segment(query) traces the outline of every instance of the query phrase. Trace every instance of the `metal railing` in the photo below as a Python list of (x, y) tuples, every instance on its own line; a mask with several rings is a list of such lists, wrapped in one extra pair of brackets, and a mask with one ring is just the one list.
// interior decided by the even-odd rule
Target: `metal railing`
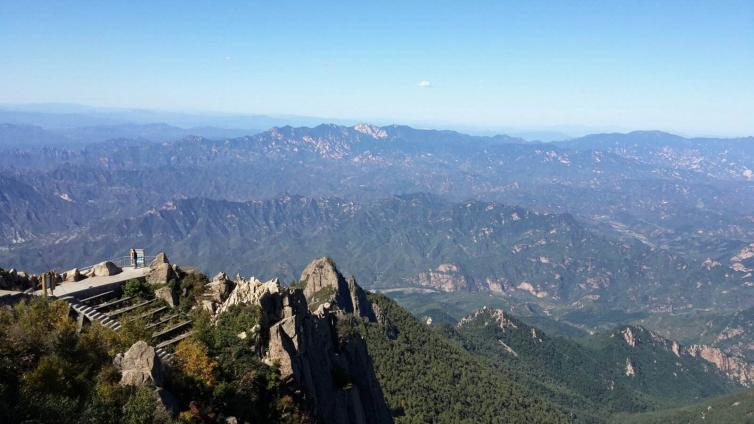
[[(104, 261), (109, 261), (121, 268), (125, 267), (129, 267), (133, 266), (131, 257), (127, 256), (121, 256), (123, 257), (111, 258)], [(137, 268), (148, 267), (153, 260), (157, 256), (153, 255), (143, 257), (143, 263), (140, 261), (138, 264)], [(79, 272), (83, 274), (90, 271), (96, 264), (83, 267), (79, 267)]]

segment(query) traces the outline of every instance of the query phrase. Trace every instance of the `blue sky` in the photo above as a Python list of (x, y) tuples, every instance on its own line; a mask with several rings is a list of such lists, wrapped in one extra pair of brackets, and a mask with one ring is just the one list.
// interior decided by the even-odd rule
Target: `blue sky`
[(111, 1), (47, 2), (0, 0), (0, 103), (70, 102), (92, 105), (178, 110), (310, 115), (337, 118), (502, 128), (538, 129), (568, 126), (625, 129), (662, 129), (691, 134), (754, 135), (754, 1), (492, 1), (308, 2)]

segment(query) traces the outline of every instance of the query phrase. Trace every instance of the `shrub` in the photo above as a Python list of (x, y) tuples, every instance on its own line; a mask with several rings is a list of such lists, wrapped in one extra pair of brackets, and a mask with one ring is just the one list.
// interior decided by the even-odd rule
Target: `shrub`
[(155, 395), (153, 389), (146, 386), (142, 386), (135, 390), (130, 396), (123, 409), (123, 422), (129, 424), (152, 424), (156, 405)]
[[(229, 310), (222, 314), (216, 324), (215, 332), (215, 349), (218, 351), (234, 351), (242, 347), (247, 347), (251, 345), (252, 341), (252, 336), (250, 330), (256, 325), (260, 323), (262, 314), (261, 308), (257, 305), (233, 305)], [(247, 338), (243, 340), (239, 339), (238, 335), (243, 332), (247, 332)]]
[(179, 302), (182, 309), (187, 311), (196, 304), (201, 295), (204, 293), (204, 286), (210, 282), (206, 275), (199, 273), (189, 273), (184, 276), (179, 283), (180, 291), (180, 297)]
[(175, 359), (178, 365), (184, 374), (195, 379), (210, 388), (215, 385), (215, 371), (217, 364), (208, 354), (207, 346), (190, 337), (181, 341), (177, 346), (175, 350)]
[(119, 350), (122, 351), (129, 349), (133, 344), (141, 340), (150, 343), (152, 336), (152, 330), (146, 328), (147, 324), (148, 324), (146, 320), (142, 318), (134, 319), (122, 320), (120, 329), (117, 333), (118, 339)]
[(131, 279), (124, 284), (123, 289), (123, 294), (126, 296), (130, 296), (144, 298), (150, 298), (154, 297), (154, 290), (152, 286), (145, 281), (137, 279)]

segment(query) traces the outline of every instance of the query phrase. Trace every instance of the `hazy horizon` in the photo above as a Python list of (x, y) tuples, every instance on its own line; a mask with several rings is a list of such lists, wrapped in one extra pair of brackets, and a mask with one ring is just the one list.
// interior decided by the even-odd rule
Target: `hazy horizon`
[(484, 2), (471, 5), (423, 2), (364, 5), (357, 11), (337, 3), (299, 3), (286, 7), (268, 4), (230, 3), (223, 7), (169, 2), (147, 3), (6, 2), (0, 8), (0, 45), (4, 45), (1, 104), (67, 103), (147, 110), (313, 117), (337, 121), (392, 123), (493, 132), (504, 130), (564, 132), (572, 136), (588, 132), (646, 130), (653, 129), (695, 136), (741, 136), (754, 134), (754, 80), (748, 76), (754, 64), (754, 3), (739, 1), (704, 3), (642, 1), (629, 3)]
[[(96, 117), (107, 117), (114, 120), (109, 123), (94, 123), (87, 125), (68, 125), (72, 128), (76, 127), (132, 124), (136, 125), (163, 124), (186, 129), (205, 127), (213, 127), (229, 129), (262, 131), (275, 127), (289, 125), (295, 127), (312, 127), (323, 124), (351, 126), (362, 123), (379, 126), (404, 125), (420, 129), (450, 130), (475, 135), (510, 135), (530, 140), (555, 141), (602, 133), (626, 133), (646, 131), (656, 131), (665, 132), (688, 138), (742, 138), (754, 136), (754, 132), (737, 134), (698, 132), (688, 132), (665, 128), (631, 128), (615, 126), (590, 126), (575, 124), (568, 124), (525, 127), (505, 126), (478, 126), (436, 121), (400, 121), (381, 118), (367, 119), (325, 117), (285, 114), (226, 112), (228, 111), (154, 109), (141, 107), (109, 106), (101, 106), (59, 102), (18, 104), (0, 103), (0, 111), (56, 115), (78, 115)], [(48, 126), (38, 122), (32, 116), (19, 121), (0, 122), (3, 123), (36, 125), (45, 128), (54, 129), (58, 126)], [(272, 124), (254, 126), (255, 118)], [(141, 114), (136, 120), (129, 113)], [(213, 117), (225, 122), (212, 122)]]

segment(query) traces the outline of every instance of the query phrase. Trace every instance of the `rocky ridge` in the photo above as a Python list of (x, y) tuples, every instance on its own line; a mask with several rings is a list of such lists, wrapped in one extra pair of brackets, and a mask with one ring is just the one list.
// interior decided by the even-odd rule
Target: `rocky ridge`
[[(305, 289), (284, 287), (275, 279), (263, 282), (253, 277), (245, 278), (238, 276), (232, 281), (222, 272), (206, 285), (202, 307), (211, 312), (216, 319), (235, 305), (249, 304), (259, 306), (262, 312), (260, 325), (238, 336), (248, 338), (248, 333), (261, 334), (266, 343), (262, 350), (264, 361), (279, 368), (281, 380), (292, 389), (301, 391), (316, 417), (325, 423), (391, 423), (392, 418), (375, 375), (364, 339), (350, 332), (352, 320), (361, 319), (367, 324), (375, 322), (375, 315), (365, 293), (352, 278), (347, 279), (342, 276), (331, 259), (321, 258), (312, 262), (301, 275)], [(323, 293), (327, 295), (314, 311), (310, 310), (310, 301)]]
[(641, 327), (627, 326), (618, 333), (632, 349), (642, 344), (653, 344), (673, 353), (678, 357), (687, 356), (704, 359), (733, 381), (747, 387), (754, 387), (754, 366), (743, 358), (726, 352), (716, 347), (700, 344), (695, 344), (684, 346), (673, 340), (669, 340), (654, 332)]

